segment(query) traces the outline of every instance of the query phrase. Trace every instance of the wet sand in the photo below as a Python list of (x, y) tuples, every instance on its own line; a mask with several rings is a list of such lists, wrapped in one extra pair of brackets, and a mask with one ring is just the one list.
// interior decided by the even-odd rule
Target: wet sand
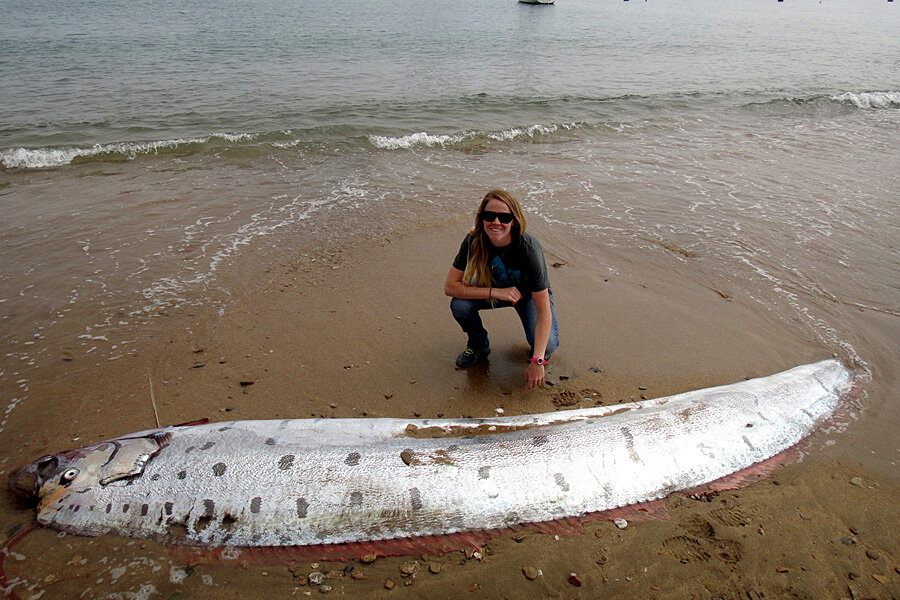
[[(689, 267), (665, 253), (636, 262), (624, 257), (589, 258), (545, 243), (563, 340), (548, 372), (548, 385), (529, 393), (522, 376), (528, 349), (513, 310), (486, 315), (493, 348), (489, 363), (463, 372), (452, 365), (464, 342), (441, 292), (444, 276), (468, 223), (455, 222), (387, 239), (357, 239), (315, 258), (298, 249), (275, 265), (247, 264), (231, 276), (243, 283), (223, 309), (183, 308), (157, 318), (155, 326), (109, 332), (109, 346), (130, 339), (128, 354), (112, 361), (60, 345), (57, 355), (40, 357), (43, 377), (30, 381), (29, 398), (11, 413), (1, 439), (2, 475), (39, 455), (155, 426), (149, 381), (162, 425), (209, 417), (213, 420), (358, 416), (426, 417), (532, 413), (657, 397), (768, 374), (832, 355), (815, 339), (802, 339), (748, 300), (727, 290), (687, 282), (682, 272)], [(3, 563), (7, 581), (19, 598), (214, 598), (287, 597), (328, 594), (352, 598), (587, 598), (610, 597), (669, 598), (892, 598), (900, 595), (900, 548), (897, 537), (899, 485), (897, 478), (861, 460), (859, 449), (847, 450), (867, 419), (865, 411), (846, 431), (815, 436), (805, 459), (743, 489), (694, 498), (677, 493), (664, 501), (667, 517), (633, 522), (621, 530), (608, 521), (588, 522), (582, 535), (512, 534), (495, 537), (478, 555), (455, 551), (441, 556), (379, 558), (373, 563), (316, 563), (292, 558), (288, 549), (263, 560), (237, 560), (224, 565), (192, 560), (161, 544), (110, 537), (87, 539), (38, 528), (16, 543)], [(0, 510), (5, 540), (32, 516), (7, 494)], [(313, 571), (324, 573), (325, 591), (307, 581)], [(526, 566), (540, 572), (534, 580), (524, 576)]]

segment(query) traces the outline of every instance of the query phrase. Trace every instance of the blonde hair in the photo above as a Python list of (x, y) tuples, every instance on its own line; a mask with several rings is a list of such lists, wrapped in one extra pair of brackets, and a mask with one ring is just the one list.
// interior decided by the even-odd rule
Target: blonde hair
[(470, 239), (467, 264), (463, 276), (463, 280), (467, 285), (474, 280), (474, 285), (481, 287), (489, 287), (491, 283), (491, 276), (488, 262), (490, 242), (484, 230), (484, 223), (480, 216), (490, 200), (498, 200), (504, 203), (510, 210), (514, 218), (512, 230), (512, 243), (517, 243), (526, 228), (526, 222), (524, 213), (518, 200), (512, 193), (504, 190), (495, 189), (488, 192), (481, 201), (476, 215), (475, 226), (469, 233)]

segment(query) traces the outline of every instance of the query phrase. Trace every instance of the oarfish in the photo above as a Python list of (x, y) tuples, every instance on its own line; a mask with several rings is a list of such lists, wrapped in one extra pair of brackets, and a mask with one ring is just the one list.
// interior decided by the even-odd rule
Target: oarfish
[(833, 412), (854, 381), (850, 372), (837, 360), (826, 360), (759, 379), (630, 404), (532, 415), (466, 419), (408, 419), (386, 418), (235, 421), (168, 427), (140, 432), (39, 459), (13, 472), (9, 484), (14, 493), (38, 496), (37, 519), (41, 524), (71, 533), (91, 536), (109, 533), (186, 544), (224, 546), (271, 546), (333, 544), (454, 533), (560, 519), (661, 498), (676, 490), (694, 487), (746, 468), (795, 445)]

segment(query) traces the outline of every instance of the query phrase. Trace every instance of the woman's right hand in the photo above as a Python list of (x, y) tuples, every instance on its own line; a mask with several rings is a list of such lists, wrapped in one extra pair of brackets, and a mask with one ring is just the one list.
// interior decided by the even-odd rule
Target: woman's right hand
[(491, 295), (493, 299), (497, 300), (506, 301), (515, 304), (522, 298), (522, 295), (518, 288), (514, 287), (509, 287), (507, 288), (493, 288)]

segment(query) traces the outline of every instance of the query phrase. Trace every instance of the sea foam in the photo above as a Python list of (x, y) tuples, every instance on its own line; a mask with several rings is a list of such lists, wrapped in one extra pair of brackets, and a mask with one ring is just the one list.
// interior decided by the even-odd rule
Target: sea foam
[(403, 149), (409, 149), (420, 146), (431, 147), (438, 146), (445, 147), (471, 140), (481, 139), (502, 142), (525, 138), (534, 138), (541, 135), (548, 135), (560, 130), (568, 130), (578, 128), (579, 123), (567, 123), (565, 124), (537, 124), (525, 127), (517, 127), (499, 131), (469, 131), (451, 134), (430, 134), (426, 132), (420, 132), (396, 137), (371, 135), (367, 136), (368, 141), (377, 148), (390, 150)]
[(41, 148), (33, 149), (19, 148), (0, 151), (0, 163), (6, 168), (20, 168), (29, 169), (55, 167), (67, 165), (78, 158), (106, 155), (117, 155), (132, 159), (139, 155), (156, 153), (194, 144), (204, 144), (214, 139), (220, 139), (232, 143), (251, 140), (255, 138), (254, 134), (215, 133), (204, 137), (171, 139), (147, 142), (121, 142), (80, 147), (58, 148)]
[(861, 93), (847, 92), (836, 96), (832, 96), (831, 99), (839, 102), (852, 104), (858, 108), (866, 109), (875, 108), (887, 108), (900, 107), (900, 91), (887, 91), (885, 92), (859, 92)]

